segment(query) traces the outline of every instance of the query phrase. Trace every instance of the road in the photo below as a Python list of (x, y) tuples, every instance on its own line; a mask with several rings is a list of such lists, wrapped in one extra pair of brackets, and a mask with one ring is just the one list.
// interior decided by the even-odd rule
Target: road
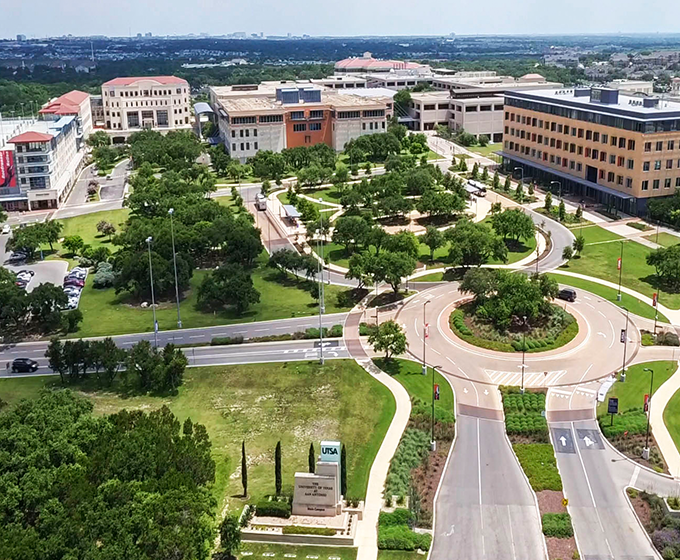
[[(319, 324), (318, 316), (304, 317), (261, 322), (244, 323), (220, 326), (158, 332), (158, 343), (160, 347), (168, 343), (180, 345), (194, 345), (209, 344), (213, 337), (234, 337), (241, 336), (246, 339), (256, 337), (285, 334), (304, 331), (308, 328), (318, 328)], [(40, 374), (47, 363), (46, 359), (41, 361), (49, 342), (45, 341), (0, 345), (0, 365), (19, 357), (28, 357), (36, 360), (41, 364)], [(153, 332), (113, 336), (112, 338), (118, 347), (129, 348), (135, 343), (141, 340), (147, 340), (153, 343), (154, 337)], [(328, 327), (346, 322), (347, 313), (323, 315), (323, 326)], [(255, 345), (250, 343), (244, 346), (252, 347)], [(304, 341), (310, 345), (315, 341)], [(197, 353), (205, 350), (197, 348)], [(254, 351), (249, 351), (252, 356)], [(237, 344), (237, 348), (243, 347)]]
[(35, 274), (25, 289), (29, 292), (42, 283), (51, 283), (61, 286), (68, 267), (68, 262), (58, 260), (48, 261), (35, 261), (29, 264), (10, 265), (8, 261), (10, 253), (6, 250), (6, 246), (11, 236), (10, 234), (0, 234), (0, 265), (9, 270), (15, 273), (21, 270), (30, 270), (35, 272)]

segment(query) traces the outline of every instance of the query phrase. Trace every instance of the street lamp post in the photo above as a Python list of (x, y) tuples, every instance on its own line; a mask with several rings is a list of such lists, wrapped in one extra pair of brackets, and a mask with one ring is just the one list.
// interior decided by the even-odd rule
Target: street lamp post
[(153, 317), (154, 337), (154, 345), (157, 349), (158, 343), (157, 335), (158, 331), (158, 326), (156, 318), (155, 300), (153, 276), (151, 253), (151, 244), (153, 239), (150, 235), (146, 240), (148, 249), (149, 267), (150, 279), (150, 283), (152, 302)]
[(653, 384), (654, 370), (650, 368), (644, 368), (643, 371), (651, 373), (650, 388), (649, 394), (647, 402), (647, 422), (646, 435), (645, 446), (643, 450), (642, 457), (645, 460), (649, 460), (650, 453), (649, 440), (650, 424), (651, 408), (651, 404), (653, 389)]
[(629, 321), (629, 310), (624, 307), (626, 311), (626, 320), (625, 327), (623, 333), (623, 341), (624, 346), (623, 353), (623, 359), (621, 375), (621, 381), (625, 381), (625, 375), (626, 355), (627, 345), (628, 339), (627, 332)]
[(422, 371), (422, 375), (427, 375), (426, 356), (426, 341), (428, 334), (427, 330), (426, 313), (426, 307), (430, 302), (430, 300), (426, 300), (423, 305), (423, 350)]
[(436, 442), (434, 434), (435, 414), (435, 374), (437, 366), (433, 366), (431, 394), (432, 403), (431, 420), (431, 443), (430, 445), (431, 451), (436, 451)]
[(617, 301), (621, 301), (622, 297), (621, 292), (622, 274), (623, 262), (622, 257), (623, 259), (623, 252), (624, 244), (621, 240), (620, 255), (618, 264), (619, 272), (619, 277), (618, 286)]
[(525, 389), (524, 385), (525, 371), (526, 366), (525, 363), (526, 339), (526, 327), (527, 317), (523, 316), (523, 332), (522, 355), (522, 363), (521, 370), (522, 368), (521, 379), (521, 393), (524, 393)]
[(520, 181), (523, 188), (524, 178), (524, 171), (523, 167), (516, 166), (518, 167), (514, 167), (513, 172), (519, 170), (521, 175), (521, 178)]
[(172, 242), (173, 260), (174, 274), (175, 284), (176, 298), (177, 310), (177, 325), (181, 330), (182, 326), (180, 308), (180, 303), (178, 285), (177, 267), (174, 234), (174, 222), (173, 220), (174, 208), (170, 208), (167, 213), (170, 215), (171, 227), (171, 234)]
[[(559, 181), (555, 181), (555, 180), (550, 182), (551, 188), (553, 184), (557, 184), (559, 187), (559, 195), (560, 201), (562, 198), (562, 183)], [(551, 189), (552, 191), (552, 188)]]
[[(319, 216), (320, 230), (319, 255), (320, 257), (319, 264), (319, 313), (319, 326), (320, 346), (319, 350), (320, 354), (320, 364), (324, 366), (323, 341), (323, 320), (322, 318), (325, 311), (324, 292), (324, 259), (323, 252), (325, 239), (323, 237), (323, 216), (320, 212)], [(318, 201), (322, 201), (320, 197)]]

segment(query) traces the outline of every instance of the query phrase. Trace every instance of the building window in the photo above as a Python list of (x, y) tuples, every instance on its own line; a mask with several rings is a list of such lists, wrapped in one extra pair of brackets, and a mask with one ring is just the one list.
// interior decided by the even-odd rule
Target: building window
[(673, 149), (674, 151), (674, 140), (669, 140), (667, 144), (667, 149), (672, 151)]
[(244, 131), (242, 128), (239, 132), (240, 137), (243, 138), (244, 136)]
[(278, 123), (283, 122), (283, 115), (261, 115), (263, 116), (259, 116), (259, 122), (263, 124), (268, 123)]
[(246, 150), (250, 150), (250, 143), (248, 142), (246, 142)]
[(232, 129), (231, 134), (232, 138), (235, 138), (236, 136), (236, 131)]
[(240, 148), (242, 152), (244, 149), (244, 143), (240, 143)]
[(360, 111), (341, 111), (337, 113), (337, 118), (340, 119), (346, 119), (359, 118), (360, 116)]
[(657, 141), (656, 144), (656, 151), (662, 151), (663, 149), (663, 142), (661, 141)]
[(309, 128), (310, 131), (320, 131), (322, 127), (322, 124), (317, 122), (318, 123), (310, 123)]
[(666, 161), (666, 169), (672, 169), (673, 167), (673, 160), (670, 159)]
[(607, 144), (608, 142), (608, 134), (602, 134), (601, 138), (601, 142), (604, 144)]
[(577, 166), (577, 172), (582, 172), (582, 165), (581, 163), (577, 163), (576, 168)]
[(632, 188), (633, 182), (632, 178), (628, 177), (626, 179), (626, 188)]
[(166, 110), (159, 110), (156, 112), (157, 118), (156, 118), (158, 126), (168, 126), (169, 121), (168, 118), (168, 111)]
[(258, 118), (254, 116), (250, 116), (248, 117), (233, 117), (231, 122), (233, 123), (231, 124), (256, 124), (256, 119)]
[(632, 170), (634, 169), (634, 160), (630, 159), (628, 159), (627, 162), (627, 169)]
[(253, 136), (256, 137), (258, 136), (258, 131), (257, 129), (253, 129)]
[(466, 106), (465, 108), (465, 112), (477, 112), (477, 107), (479, 106)]
[(306, 124), (303, 123), (293, 124), (293, 131), (296, 132), (302, 132), (307, 130)]
[(626, 138), (622, 137), (619, 139), (618, 147), (622, 149), (624, 149), (626, 146)]
[(661, 170), (661, 160), (656, 160), (654, 163), (654, 170), (656, 171)]
[(254, 149), (257, 150), (259, 149), (258, 142), (254, 142)]
[(617, 160), (617, 166), (622, 167), (623, 167), (625, 162), (625, 158), (621, 156), (619, 156)]
[(650, 142), (645, 142), (644, 147), (644, 151), (647, 152), (651, 152), (652, 143)]
[(617, 185), (623, 185), (623, 176), (619, 175), (617, 175)]
[(612, 146), (616, 147), (618, 142), (618, 137), (614, 136), (612, 136), (611, 139), (611, 146)]
[(635, 150), (635, 140), (629, 139), (628, 142), (628, 150)]
[(564, 133), (565, 135), (569, 135), (570, 131), (570, 126), (568, 125), (564, 125)]
[(660, 187), (660, 181), (659, 179), (655, 179), (653, 182), (653, 190), (658, 190)]
[(646, 191), (649, 190), (649, 182), (648, 180), (644, 180), (641, 184), (641, 189), (642, 191)]
[(646, 161), (647, 162), (643, 162), (643, 171), (646, 172), (650, 171), (650, 162)]
[(235, 152), (237, 148), (237, 146), (234, 142), (232, 145), (232, 151)]
[(664, 182), (664, 188), (666, 189), (670, 189), (671, 187), (671, 182), (672, 182), (671, 178), (666, 178)]
[(680, 177), (677, 177), (675, 183), (675, 185), (676, 189), (680, 189)]
[(309, 115), (310, 119), (323, 119), (324, 115), (324, 111), (322, 110), (312, 110)]
[(587, 130), (586, 133), (586, 140), (591, 141), (589, 140), (593, 140), (592, 130)]
[(614, 172), (609, 171), (607, 175), (607, 181), (610, 182), (614, 182), (615, 176)]

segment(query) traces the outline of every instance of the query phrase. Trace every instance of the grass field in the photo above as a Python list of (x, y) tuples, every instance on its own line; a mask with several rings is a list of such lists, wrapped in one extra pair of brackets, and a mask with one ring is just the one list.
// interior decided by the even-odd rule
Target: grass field
[[(580, 258), (572, 259), (563, 269), (607, 280), (618, 284), (617, 260), (621, 252), (621, 243), (612, 242), (586, 246)], [(647, 247), (635, 241), (625, 241), (623, 248), (623, 258), (622, 281), (623, 285), (650, 297), (657, 291), (655, 268), (646, 264), (646, 256), (652, 251)], [(680, 293), (669, 294), (663, 291), (659, 299), (662, 304), (673, 309), (680, 309)], [(601, 238), (607, 235), (614, 235), (609, 232), (603, 233), (595, 229), (586, 235), (591, 228), (584, 228), (583, 232), (588, 244), (588, 239)]]
[(643, 237), (648, 240), (658, 244), (664, 247), (668, 247), (680, 243), (680, 236), (678, 236), (664, 232), (660, 232), (657, 240), (657, 234), (652, 234)]
[(676, 448), (680, 450), (680, 391), (677, 391), (669, 401), (664, 411), (663, 416), (664, 422), (676, 446)]
[(597, 225), (591, 225), (583, 227), (575, 227), (571, 229), (572, 233), (577, 237), (581, 235), (584, 237), (586, 245), (594, 244), (611, 241), (611, 242), (624, 239), (623, 237)]
[[(92, 399), (97, 414), (114, 413), (124, 408), (151, 410), (166, 404), (181, 421), (188, 417), (206, 426), (212, 442), (216, 469), (215, 495), (222, 509), (227, 499), (232, 510), (242, 507), (240, 468), (241, 441), (245, 441), (248, 460), (249, 493), (253, 501), (275, 491), (273, 455), (277, 440), (282, 444), (283, 492), (292, 494), (294, 471), (307, 471), (308, 446), (313, 443), (318, 454), (320, 440), (339, 440), (347, 446), (348, 479), (348, 497), (364, 498), (370, 467), (395, 412), (395, 403), (390, 391), (351, 360), (330, 360), (323, 367), (314, 362), (305, 362), (219, 366), (188, 369), (177, 396), (159, 397), (144, 395), (122, 397), (113, 390), (82, 389), (82, 393)], [(0, 379), (0, 395), (9, 403), (34, 396), (44, 387), (59, 385), (58, 377)]]
[[(289, 276), (284, 278), (277, 272), (267, 268), (263, 264), (254, 270), (252, 277), (254, 286), (260, 293), (260, 301), (241, 316), (230, 310), (222, 310), (215, 312), (204, 311), (197, 306), (197, 291), (207, 270), (194, 270), (190, 289), (184, 294), (180, 304), (183, 326), (187, 328), (279, 319), (313, 315), (318, 313), (318, 305), (306, 288), (306, 282)], [(153, 313), (151, 308), (144, 309), (126, 293), (116, 295), (113, 288), (99, 290), (92, 287), (94, 275), (89, 275), (79, 305), (84, 317), (79, 330), (73, 336), (100, 336), (153, 331)], [(156, 312), (160, 330), (175, 329), (177, 320), (175, 300), (161, 302), (157, 307)], [(326, 287), (325, 298), (327, 314), (349, 310), (338, 305), (338, 295), (348, 289), (343, 287), (331, 285)]]
[[(553, 274), (549, 273), (549, 275), (562, 284), (590, 292), (622, 308), (626, 308), (632, 313), (641, 317), (650, 319), (654, 319), (655, 311), (653, 307), (632, 296), (622, 292), (622, 297), (621, 302), (617, 301), (617, 296), (618, 290), (593, 282), (559, 274)], [(669, 323), (668, 319), (660, 312), (658, 320)]]
[[(349, 547), (309, 546), (246, 542), (243, 542), (239, 550), (235, 553), (235, 557), (241, 560), (282, 559), (292, 559), (305, 560), (309, 558), (321, 560), (355, 560), (357, 555), (357, 548)], [(407, 556), (387, 556), (382, 560), (408, 560), (415, 557), (416, 552), (409, 552)], [(384, 551), (379, 551), (378, 558), (381, 558), (380, 553)]]
[[(657, 361), (638, 364), (626, 368), (626, 382), (616, 382), (608, 393), (606, 397), (619, 397), (619, 412), (635, 409), (643, 409), (644, 395), (649, 393), (651, 377), (650, 373), (644, 371), (644, 368), (654, 369), (654, 384), (652, 394), (674, 373), (677, 367), (677, 363), (672, 361)], [(597, 414), (600, 416), (607, 413), (607, 401), (597, 405)]]
[[(313, 203), (317, 208), (320, 211), (326, 212), (330, 211), (334, 211), (338, 210), (334, 207), (314, 201)], [(277, 197), (282, 204), (290, 204), (287, 190), (277, 195)], [(302, 193), (311, 197), (318, 198), (315, 193), (307, 192)]]
[(321, 198), (323, 200), (327, 202), (336, 204), (340, 204), (341, 193), (333, 186), (320, 189), (303, 189), (302, 193), (315, 199)]
[(494, 155), (494, 152), (498, 151), (502, 149), (502, 143), (491, 143), (484, 147), (478, 146), (473, 146), (466, 148), (470, 151), (484, 156), (499, 157)]
[[(427, 375), (422, 375), (422, 365), (415, 361), (403, 359), (393, 359), (386, 362), (383, 358), (373, 360), (378, 367), (400, 382), (406, 389), (409, 395), (427, 403), (431, 403), (433, 369), (429, 367)], [(435, 402), (435, 407), (454, 413), (454, 396), (450, 384), (440, 373), (436, 373), (434, 381), (439, 385), (440, 393), (440, 400)]]
[(378, 560), (421, 560), (424, 556), (417, 551), (407, 551), (385, 550), (378, 550)]

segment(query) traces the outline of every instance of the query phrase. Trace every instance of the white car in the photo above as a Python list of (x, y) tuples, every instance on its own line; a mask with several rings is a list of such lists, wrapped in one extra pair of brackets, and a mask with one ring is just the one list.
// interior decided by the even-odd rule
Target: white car
[(11, 233), (11, 228), (9, 224), (4, 224), (2, 228), (2, 234), (7, 234)]
[(76, 287), (67, 287), (63, 289), (63, 290), (66, 295), (70, 297), (68, 298), (75, 297), (79, 297), (81, 293), (80, 289)]

